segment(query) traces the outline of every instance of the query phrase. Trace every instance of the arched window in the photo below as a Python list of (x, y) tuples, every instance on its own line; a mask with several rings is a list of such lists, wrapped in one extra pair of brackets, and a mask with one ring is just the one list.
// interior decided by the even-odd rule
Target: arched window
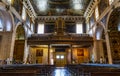
[(39, 23), (38, 26), (37, 33), (40, 34), (44, 34), (44, 23)]

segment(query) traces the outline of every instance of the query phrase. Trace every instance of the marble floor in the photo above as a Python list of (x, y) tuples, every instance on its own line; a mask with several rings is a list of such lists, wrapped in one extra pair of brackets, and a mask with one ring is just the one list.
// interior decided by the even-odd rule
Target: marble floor
[(52, 76), (71, 76), (69, 72), (64, 68), (60, 67), (57, 67), (54, 71)]

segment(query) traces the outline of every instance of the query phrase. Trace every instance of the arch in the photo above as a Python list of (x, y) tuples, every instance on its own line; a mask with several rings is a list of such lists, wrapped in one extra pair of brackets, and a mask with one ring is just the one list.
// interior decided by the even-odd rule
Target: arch
[(24, 25), (19, 25), (16, 30), (16, 39), (21, 40), (21, 39), (24, 40), (25, 38), (25, 30), (23, 26)]
[(120, 18), (119, 20), (120, 16), (120, 6), (118, 7), (117, 7), (112, 10), (111, 11), (109, 14), (108, 19), (109, 17), (107, 24), (107, 30), (109, 30), (109, 34), (108, 32), (109, 37), (110, 47), (112, 54), (112, 59), (113, 63), (118, 63), (119, 59), (120, 61), (120, 55), (119, 57), (120, 51), (120, 47), (119, 46), (120, 42), (119, 38), (120, 40), (120, 35), (119, 37), (120, 33), (118, 29), (118, 26), (120, 22)]
[(3, 29), (3, 30), (8, 31), (12, 31), (13, 29), (14, 20), (12, 15), (11, 12), (6, 9), (6, 5), (1, 2), (0, 3), (0, 12), (2, 21)]
[(108, 30), (108, 25), (109, 27), (108, 23), (111, 15), (114, 10), (115, 9), (120, 7), (120, 2), (116, 2), (118, 3), (113, 5), (114, 7), (114, 9), (111, 9), (108, 14), (108, 16), (106, 22), (106, 30)]
[(26, 37), (25, 33), (25, 29), (22, 23), (20, 22), (18, 22), (15, 28), (14, 33), (15, 37), (14, 41), (15, 41), (14, 45), (13, 58), (15, 62), (13, 63), (22, 63), (23, 61), (25, 48), (25, 35)]
[(24, 24), (21, 23), (23, 22), (18, 22), (15, 26), (13, 34), (16, 35), (17, 28), (21, 25), (23, 26), (25, 33), (25, 40), (27, 37), (27, 32), (25, 28)]

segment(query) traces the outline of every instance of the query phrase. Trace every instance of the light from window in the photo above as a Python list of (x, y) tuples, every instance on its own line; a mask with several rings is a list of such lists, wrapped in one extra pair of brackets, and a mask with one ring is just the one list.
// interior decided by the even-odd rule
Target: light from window
[(118, 26), (118, 31), (120, 31), (120, 22)]
[(76, 33), (78, 34), (82, 34), (83, 32), (83, 27), (81, 23), (77, 23), (76, 26)]
[(6, 24), (6, 31), (11, 31), (12, 25), (10, 21), (7, 21)]
[(96, 21), (99, 17), (99, 14), (98, 5), (95, 9), (95, 15)]
[(89, 22), (88, 22), (86, 27), (87, 31), (89, 30), (90, 26)]
[(28, 35), (31, 35), (32, 33), (29, 29), (28, 31)]
[(26, 20), (26, 11), (24, 6), (23, 5), (22, 14), (22, 19), (25, 20)]
[(99, 40), (100, 40), (101, 33), (99, 32), (97, 32), (96, 35), (96, 39)]
[(109, 5), (111, 5), (114, 1), (115, 0), (109, 0)]
[(0, 31), (3, 31), (2, 21), (0, 19)]
[(39, 23), (38, 26), (38, 28), (37, 33), (40, 34), (44, 34), (44, 24), (43, 23)]
[(31, 24), (31, 29), (33, 32), (34, 28), (33, 26), (35, 25), (32, 23)]
[(92, 29), (94, 33), (96, 30), (96, 26), (92, 26), (94, 27)]
[(82, 1), (80, 0), (72, 0), (73, 5), (72, 3), (73, 7), (73, 9), (78, 10), (82, 9), (84, 7), (81, 5)]
[(90, 36), (93, 36), (93, 31), (91, 30), (88, 32)]
[(47, 10), (48, 6), (48, 0), (37, 0), (37, 4), (35, 4), (39, 6), (38, 7), (41, 12), (45, 12)]
[(6, 1), (10, 4), (12, 4), (14, 0), (8, 0)]

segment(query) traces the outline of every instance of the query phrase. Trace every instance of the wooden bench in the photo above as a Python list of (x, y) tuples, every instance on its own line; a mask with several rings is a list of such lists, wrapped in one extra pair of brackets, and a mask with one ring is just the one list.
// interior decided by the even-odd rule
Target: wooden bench
[(66, 65), (66, 67), (73, 76), (99, 76), (97, 75), (102, 76), (120, 76), (120, 66), (116, 66), (118, 67), (114, 66), (106, 66), (108, 65), (102, 66), (98, 64), (99, 65), (90, 65), (76, 64), (72, 64), (70, 65)]
[(55, 66), (53, 65), (22, 65), (18, 64), (20, 65), (11, 65), (1, 66), (0, 69), (0, 76), (11, 76), (9, 75), (14, 76), (20, 76), (18, 75), (23, 76), (49, 76), (53, 71)]

